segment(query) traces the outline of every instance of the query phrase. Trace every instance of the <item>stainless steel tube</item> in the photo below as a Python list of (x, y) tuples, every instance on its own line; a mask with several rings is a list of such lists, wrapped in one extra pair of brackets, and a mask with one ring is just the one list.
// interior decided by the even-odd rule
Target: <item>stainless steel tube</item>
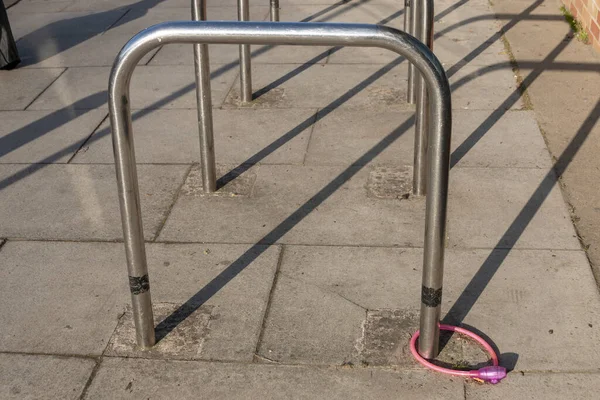
[[(252, 101), (252, 89), (251, 66), (251, 52), (250, 45), (246, 44), (241, 44), (239, 48), (240, 76), (240, 99), (242, 103), (247, 103)], [(238, 0), (238, 21), (250, 21), (249, 0)]]
[[(410, 30), (408, 33), (417, 38), (419, 38), (419, 31), (418, 27), (420, 19), (419, 16), (419, 3), (424, 0), (410, 0), (411, 4), (410, 5), (409, 13), (410, 25)], [(407, 95), (407, 100), (408, 104), (416, 104), (416, 88), (418, 77), (417, 72), (414, 65), (409, 64), (408, 71), (408, 83), (409, 87), (407, 91), (407, 94), (410, 92), (410, 96)]]
[[(203, 191), (209, 193), (216, 191), (216, 173), (213, 132), (212, 102), (211, 93), (210, 72), (208, 44), (193, 44), (194, 50), (194, 63), (196, 79), (196, 90), (198, 114), (198, 123), (200, 143), (200, 161)], [(206, 0), (192, 0), (192, 20), (197, 21), (203, 21), (207, 19), (206, 10)]]
[[(416, 120), (414, 148), (413, 193), (416, 195), (426, 195), (427, 182), (427, 152), (428, 130), (427, 126), (428, 120), (427, 115), (428, 111), (427, 100), (427, 88), (419, 74), (416, 74), (413, 79), (417, 102), (416, 110), (417, 116)], [(416, 3), (415, 11), (419, 17), (415, 26), (416, 37), (429, 48), (432, 49), (433, 45), (433, 0), (421, 0)]]
[(429, 93), (429, 127), (428, 193), (426, 204), (421, 320), (421, 334), (424, 339), (419, 341), (419, 351), (426, 358), (436, 357), (438, 344), (431, 341), (439, 336), (439, 320), (442, 288), (451, 132), (451, 97), (449, 84), (442, 65), (426, 46), (408, 34), (385, 26), (359, 24), (242, 22), (200, 22), (182, 21), (162, 23), (146, 29), (135, 36), (124, 46), (115, 60), (109, 79), (109, 108), (120, 202), (129, 275), (137, 282), (142, 280), (143, 291), (132, 291), (139, 346), (148, 348), (154, 341), (151, 303), (147, 283), (147, 270), (136, 169), (130, 108), (129, 87), (132, 74), (137, 64), (145, 54), (160, 46), (175, 43), (204, 43), (272, 45), (292, 44), (305, 45), (373, 47), (384, 48), (398, 53), (413, 63), (425, 80)]
[[(409, 34), (415, 36), (413, 30), (413, 23), (412, 19), (414, 10), (413, 9), (413, 4), (415, 0), (405, 0), (404, 15), (404, 31)], [(415, 89), (413, 79), (414, 79), (415, 69), (413, 65), (410, 62), (408, 65), (408, 73), (407, 96), (407, 102), (410, 104), (414, 104), (416, 99), (415, 94)]]
[(279, 0), (270, 0), (270, 20), (273, 22), (278, 22), (280, 18), (279, 15), (279, 8), (280, 8), (279, 4)]
[[(417, 115), (416, 119), (414, 181), (419, 185), (416, 189), (427, 193), (426, 203), (428, 224), (437, 220), (436, 214), (444, 207), (443, 214), (446, 215), (446, 204), (439, 204), (439, 197), (447, 197), (447, 193), (440, 194), (440, 190), (447, 190), (447, 181), (444, 189), (436, 187), (439, 183), (439, 177), (435, 175), (443, 168), (449, 168), (449, 160), (445, 160), (443, 165), (436, 165), (440, 162), (439, 155), (435, 149), (437, 145), (435, 137), (430, 134), (430, 125), (435, 117), (430, 104), (433, 100), (431, 92), (427, 90), (429, 85), (421, 71), (417, 95)], [(440, 319), (441, 307), (443, 272), (441, 269), (423, 267), (422, 301), (420, 319), (419, 353), (426, 358), (432, 358), (438, 355), (439, 349), (439, 331), (438, 324)], [(443, 258), (443, 254), (437, 254), (437, 249), (443, 253), (445, 242), (445, 233), (434, 228), (430, 232), (426, 225), (424, 252), (424, 266), (435, 263), (434, 259)], [(422, 0), (420, 39), (429, 49), (433, 49), (434, 0)]]

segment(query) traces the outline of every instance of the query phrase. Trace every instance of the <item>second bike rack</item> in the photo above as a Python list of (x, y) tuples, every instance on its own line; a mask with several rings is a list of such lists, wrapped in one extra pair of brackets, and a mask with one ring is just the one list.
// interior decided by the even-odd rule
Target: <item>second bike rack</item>
[[(427, 186), (423, 272), (421, 298), (419, 352), (424, 358), (434, 358), (439, 352), (439, 324), (441, 307), (451, 134), (451, 95), (449, 83), (441, 64), (428, 47), (407, 33), (384, 26), (360, 24), (199, 21), (177, 21), (155, 25), (137, 34), (122, 49), (115, 60), (109, 79), (109, 108), (119, 196), (134, 321), (138, 346), (143, 349), (151, 348), (155, 343), (155, 332), (140, 204), (129, 93), (131, 77), (135, 68), (144, 55), (160, 46), (176, 43), (189, 43), (201, 46), (212, 44), (347, 46), (384, 48), (406, 57), (420, 73), (426, 85), (429, 100), (425, 123), (428, 129)], [(214, 163), (214, 148), (212, 142), (212, 121), (203, 120), (209, 129), (201, 130), (201, 140), (204, 168), (208, 155)], [(198, 87), (198, 99), (210, 98), (210, 92)], [(199, 109), (199, 114), (210, 109), (205, 101)], [(208, 82), (208, 69), (199, 78)]]

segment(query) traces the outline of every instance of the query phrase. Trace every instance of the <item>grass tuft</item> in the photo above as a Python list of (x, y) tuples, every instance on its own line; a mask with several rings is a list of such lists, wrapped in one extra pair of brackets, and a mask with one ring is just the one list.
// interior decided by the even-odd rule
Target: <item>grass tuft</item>
[(575, 34), (576, 39), (584, 43), (588, 43), (589, 38), (587, 31), (583, 27), (580, 22), (576, 20), (574, 16), (564, 6), (560, 6), (560, 10), (563, 15), (568, 23)]

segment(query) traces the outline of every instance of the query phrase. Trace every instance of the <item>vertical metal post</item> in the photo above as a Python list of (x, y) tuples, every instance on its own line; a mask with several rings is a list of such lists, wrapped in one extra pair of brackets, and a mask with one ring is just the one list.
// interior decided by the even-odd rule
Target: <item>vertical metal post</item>
[[(414, 0), (405, 0), (404, 15), (404, 31), (409, 34), (414, 36), (413, 25), (413, 21), (412, 21), (414, 9)], [(407, 97), (407, 102), (410, 104), (414, 104), (416, 99), (415, 98), (415, 89), (413, 80), (415, 73), (415, 68), (412, 63), (408, 63), (408, 74)]]
[[(413, 80), (415, 87), (417, 105), (416, 110), (417, 116), (415, 130), (414, 153), (413, 188), (413, 194), (418, 195), (425, 195), (427, 182), (427, 156), (428, 126), (427, 128), (428, 115), (427, 88), (420, 74), (415, 73)], [(412, 9), (419, 18), (413, 21), (413, 28), (417, 38), (431, 49), (433, 46), (433, 0), (419, 0)]]
[[(438, 138), (432, 135), (427, 135), (430, 129), (432, 108), (430, 108), (428, 88), (421, 75), (417, 96), (417, 117), (415, 143), (415, 163), (418, 150), (420, 159), (419, 178), (419, 189), (424, 188), (427, 179), (427, 209), (432, 212), (427, 216), (424, 257), (422, 301), (420, 323), (419, 352), (425, 358), (435, 358), (439, 352), (439, 323), (441, 311), (442, 284), (443, 278), (443, 264), (445, 241), (445, 228), (439, 225), (445, 225), (445, 216), (442, 224), (435, 214), (446, 215), (446, 201), (441, 200), (447, 198), (449, 159), (443, 161), (440, 156)], [(420, 40), (432, 50), (433, 47), (434, 0), (422, 0)], [(420, 148), (417, 150), (417, 141), (420, 141)], [(437, 176), (442, 170), (444, 177)], [(415, 164), (415, 173), (418, 168)], [(425, 175), (428, 169), (429, 175)]]
[[(247, 103), (252, 101), (252, 90), (251, 67), (251, 54), (250, 45), (246, 44), (241, 44), (239, 48), (240, 76), (240, 98), (242, 103)], [(238, 21), (249, 21), (249, 0), (238, 0)]]
[(277, 22), (280, 20), (279, 13), (279, 0), (270, 0), (270, 20), (273, 22)]
[[(196, 91), (197, 101), (198, 123), (200, 143), (200, 161), (203, 192), (210, 193), (216, 191), (216, 174), (213, 131), (212, 105), (210, 76), (209, 53), (207, 44), (194, 44), (194, 62), (196, 81)], [(192, 20), (197, 21), (203, 21), (207, 19), (206, 10), (206, 0), (192, 0)]]

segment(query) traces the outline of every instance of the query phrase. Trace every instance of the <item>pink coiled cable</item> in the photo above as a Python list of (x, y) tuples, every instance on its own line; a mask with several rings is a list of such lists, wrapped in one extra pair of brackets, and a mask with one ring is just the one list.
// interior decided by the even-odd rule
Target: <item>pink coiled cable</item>
[(494, 384), (498, 383), (506, 377), (506, 368), (499, 366), (498, 357), (493, 348), (482, 338), (474, 333), (462, 328), (449, 325), (440, 324), (439, 327), (442, 330), (456, 332), (467, 336), (473, 339), (481, 345), (490, 355), (492, 362), (492, 366), (484, 367), (478, 370), (464, 371), (455, 370), (438, 366), (428, 361), (419, 354), (416, 348), (416, 342), (419, 336), (419, 331), (415, 332), (410, 341), (410, 349), (412, 354), (418, 362), (426, 367), (439, 372), (456, 376), (468, 377), (477, 379)]

